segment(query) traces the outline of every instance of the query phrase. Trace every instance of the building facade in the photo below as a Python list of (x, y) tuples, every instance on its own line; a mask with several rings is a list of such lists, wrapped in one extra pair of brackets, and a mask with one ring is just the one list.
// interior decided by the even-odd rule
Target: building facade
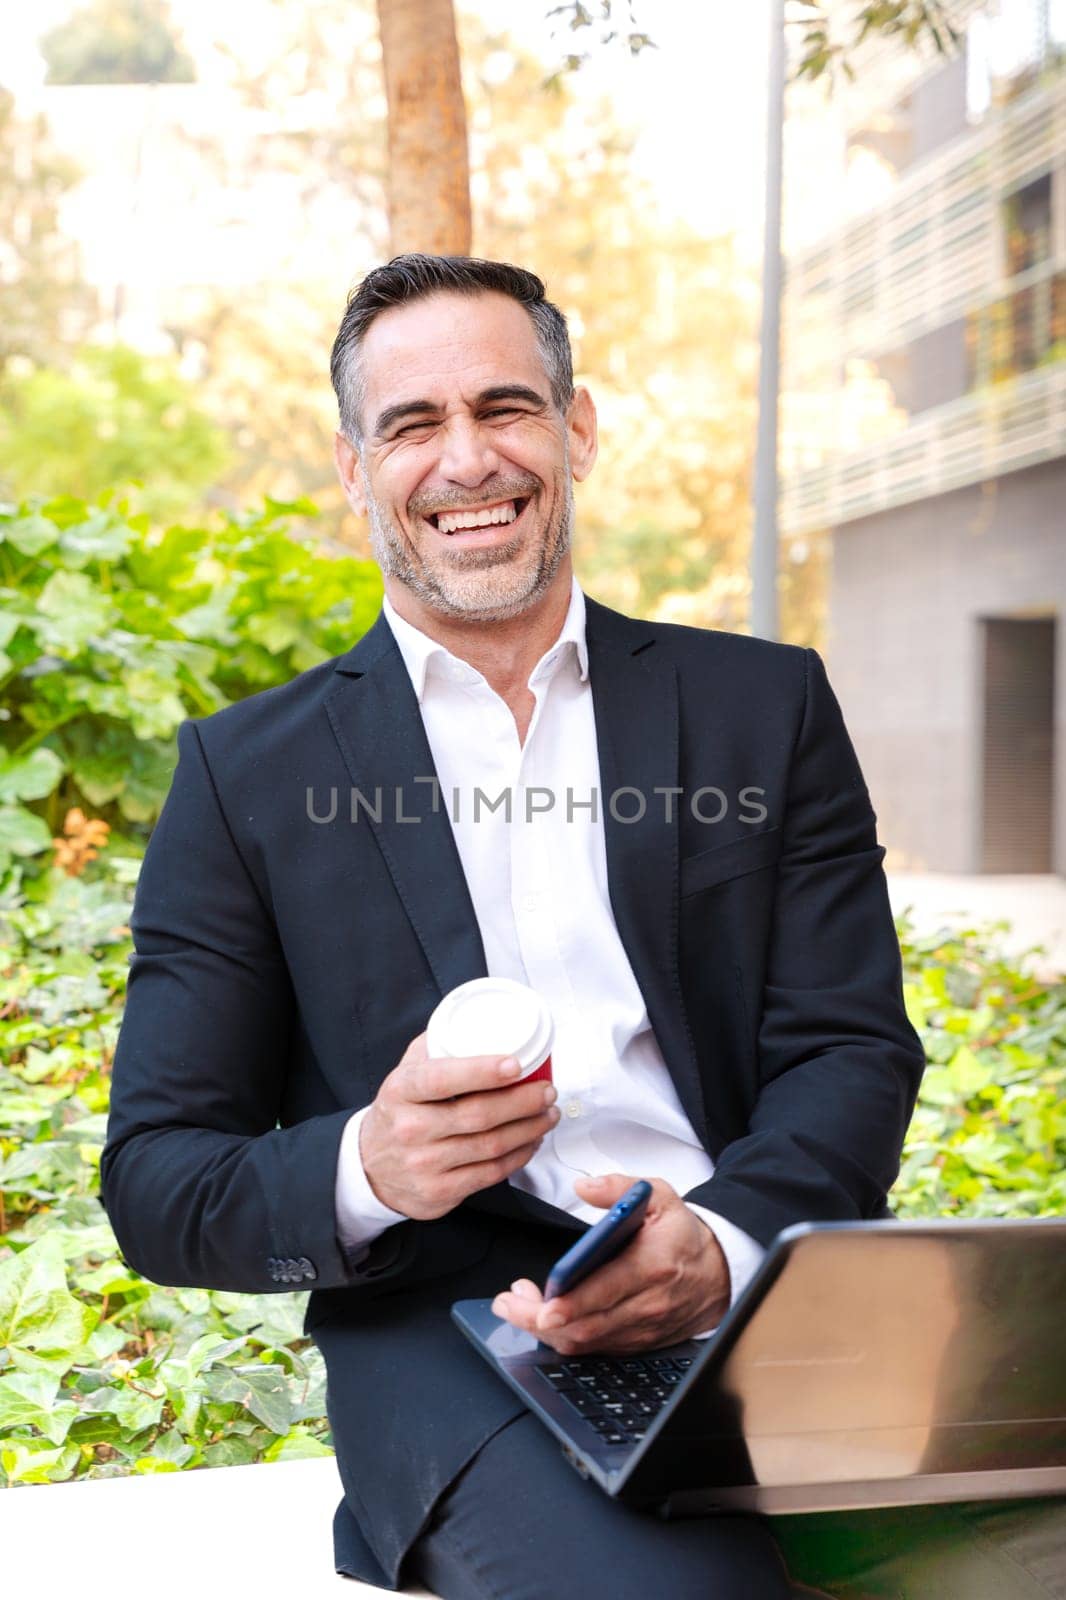
[(914, 57), (898, 46), (882, 46), (838, 109), (848, 181), (838, 184), (839, 215), (818, 237), (787, 249), (782, 530), (786, 544), (829, 530), (831, 547), (827, 658), (876, 806), (890, 867), (960, 873), (1066, 873), (1066, 5), (1040, 0), (965, 6), (962, 48), (951, 57)]

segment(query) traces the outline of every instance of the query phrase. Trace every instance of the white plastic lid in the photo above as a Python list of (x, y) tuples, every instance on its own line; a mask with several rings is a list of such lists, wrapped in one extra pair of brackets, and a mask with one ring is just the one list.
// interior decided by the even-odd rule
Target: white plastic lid
[(427, 1050), (430, 1058), (502, 1054), (513, 1055), (521, 1063), (524, 1075), (537, 1069), (550, 1053), (554, 1034), (553, 1020), (547, 1005), (535, 991), (522, 983), (504, 977), (485, 977), (463, 983), (443, 998), (432, 1014), (427, 1025)]

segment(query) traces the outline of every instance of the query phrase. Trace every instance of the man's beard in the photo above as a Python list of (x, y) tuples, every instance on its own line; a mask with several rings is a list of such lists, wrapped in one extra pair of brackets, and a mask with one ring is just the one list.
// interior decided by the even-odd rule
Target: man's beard
[[(564, 491), (538, 549), (522, 559), (520, 553), (531, 537), (528, 530), (503, 543), (466, 549), (458, 546), (452, 559), (436, 560), (412, 546), (365, 484), (372, 553), (384, 576), (397, 578), (421, 603), (443, 615), (487, 621), (502, 620), (522, 613), (547, 591), (572, 543), (574, 504), (567, 447), (563, 467)], [(500, 492), (484, 496), (485, 501), (528, 495), (528, 487), (515, 488), (504, 481)]]

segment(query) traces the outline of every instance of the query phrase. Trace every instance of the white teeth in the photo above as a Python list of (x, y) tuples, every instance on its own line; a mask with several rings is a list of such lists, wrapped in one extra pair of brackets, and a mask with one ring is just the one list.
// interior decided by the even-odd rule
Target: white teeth
[(509, 501), (504, 504), (476, 511), (441, 514), (438, 518), (438, 530), (443, 533), (449, 533), (461, 530), (510, 523), (516, 519), (517, 511), (513, 501)]

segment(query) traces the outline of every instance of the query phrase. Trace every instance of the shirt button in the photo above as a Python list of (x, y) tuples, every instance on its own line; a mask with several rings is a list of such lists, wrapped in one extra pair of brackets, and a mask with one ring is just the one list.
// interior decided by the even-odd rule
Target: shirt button
[(564, 1107), (564, 1114), (569, 1118), (574, 1118), (579, 1117), (582, 1113), (582, 1107), (580, 1102), (576, 1100), (571, 1100), (566, 1103)]
[(535, 893), (527, 893), (523, 898), (522, 904), (524, 909), (528, 911), (533, 911), (537, 909), (539, 902), (539, 896)]

